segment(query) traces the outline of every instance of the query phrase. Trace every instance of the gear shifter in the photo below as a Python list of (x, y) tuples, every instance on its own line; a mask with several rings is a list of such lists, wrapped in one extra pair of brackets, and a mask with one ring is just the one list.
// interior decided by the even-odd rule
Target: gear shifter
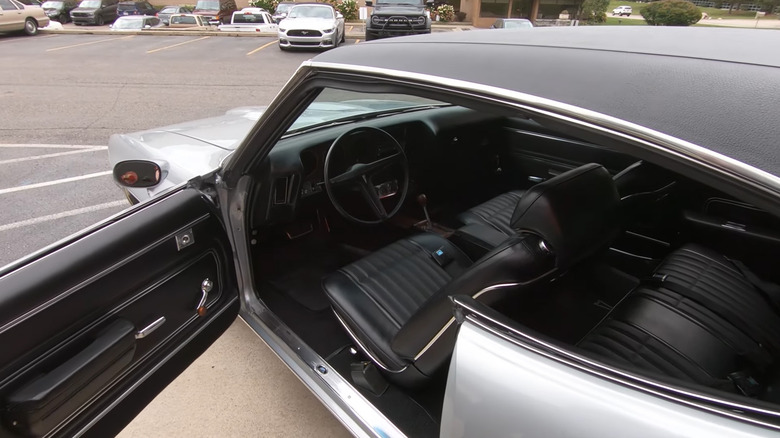
[(426, 221), (426, 225), (424, 229), (429, 230), (433, 229), (433, 224), (430, 218), (427, 208), (428, 199), (425, 194), (421, 194), (416, 198), (417, 202), (423, 209), (425, 215)]

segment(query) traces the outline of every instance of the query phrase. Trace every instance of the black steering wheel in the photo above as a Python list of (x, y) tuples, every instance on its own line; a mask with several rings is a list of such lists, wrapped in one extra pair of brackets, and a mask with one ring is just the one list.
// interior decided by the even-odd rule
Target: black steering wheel
[[(351, 221), (362, 224), (378, 224), (387, 220), (396, 214), (400, 210), (407, 195), (409, 184), (409, 168), (407, 159), (403, 149), (395, 138), (382, 129), (370, 127), (359, 127), (350, 130), (339, 136), (330, 147), (327, 153), (324, 165), (324, 183), (327, 195), (336, 210), (345, 218)], [(348, 144), (352, 145), (371, 140), (386, 147), (385, 151), (377, 147), (377, 157), (359, 157), (354, 164), (349, 165), (343, 173), (333, 176), (334, 157), (338, 155), (336, 151)], [(334, 188), (341, 185), (355, 187), (359, 190), (376, 218), (372, 220), (361, 219), (346, 211), (335, 195)], [(391, 197), (401, 193), (394, 207), (388, 212), (383, 204), (382, 199)], [(394, 179), (386, 171), (394, 165), (400, 166), (400, 179)], [(378, 177), (390, 178), (383, 181), (373, 181)]]

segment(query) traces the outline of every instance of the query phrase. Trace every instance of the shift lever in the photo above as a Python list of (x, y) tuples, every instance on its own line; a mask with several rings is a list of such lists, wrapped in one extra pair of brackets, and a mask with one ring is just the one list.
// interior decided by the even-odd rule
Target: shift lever
[(423, 209), (425, 215), (426, 221), (426, 230), (431, 230), (433, 227), (433, 225), (428, 212), (427, 207), (428, 199), (425, 194), (421, 194), (416, 198), (417, 202)]

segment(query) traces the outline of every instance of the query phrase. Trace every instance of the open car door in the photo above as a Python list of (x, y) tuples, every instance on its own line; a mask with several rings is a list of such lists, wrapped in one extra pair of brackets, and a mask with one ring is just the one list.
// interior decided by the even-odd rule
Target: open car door
[(148, 402), (201, 353), (235, 320), (239, 306), (232, 252), (216, 205), (194, 188), (178, 190), (124, 212), (103, 223), (5, 268), (0, 275), (0, 396), (1, 411), (0, 436), (112, 436), (122, 429)]

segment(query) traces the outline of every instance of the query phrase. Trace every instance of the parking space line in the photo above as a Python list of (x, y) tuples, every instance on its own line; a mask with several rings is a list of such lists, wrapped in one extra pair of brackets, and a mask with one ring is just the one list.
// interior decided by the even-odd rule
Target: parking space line
[(354, 44), (358, 44), (360, 41), (360, 39), (356, 39)]
[(108, 171), (100, 172), (84, 175), (56, 180), (33, 184), (8, 188), (4, 189), (0, 189), (0, 195), (4, 194), (33, 189), (55, 185), (77, 181), (92, 178), (104, 176), (113, 174), (111, 170)]
[(351, 32), (353, 30), (354, 26), (349, 26), (349, 29), (348, 27), (347, 32)]
[(79, 149), (98, 148), (102, 148), (107, 149), (107, 146), (87, 145), (76, 145), (54, 144), (0, 144), (0, 148), (40, 148), (63, 149)]
[(277, 41), (272, 41), (262, 46), (247, 53), (246, 56), (248, 56), (252, 55), (257, 52), (271, 45), (276, 44), (279, 42)]
[(132, 38), (136, 35), (130, 35), (128, 36), (118, 37), (99, 40), (82, 43), (71, 45), (48, 49), (45, 51), (49, 52), (61, 50), (83, 46), (96, 44), (104, 42), (119, 40)]
[(93, 148), (73, 150), (65, 152), (61, 152), (48, 154), (31, 156), (11, 159), (0, 161), (0, 165), (7, 164), (29, 161), (41, 159), (51, 158), (75, 154), (98, 151), (104, 150), (108, 147), (98, 146)]
[(93, 212), (105, 209), (123, 206), (129, 206), (128, 202), (123, 200), (124, 201), (115, 201), (91, 206), (67, 211), (40, 217), (25, 220), (3, 225), (0, 225), (0, 232), (22, 227), (50, 221), (86, 213)]
[(205, 36), (200, 38), (183, 42), (160, 48), (147, 51), (146, 53), (148, 54), (172, 48), (187, 44), (206, 39), (210, 38), (210, 36)]

